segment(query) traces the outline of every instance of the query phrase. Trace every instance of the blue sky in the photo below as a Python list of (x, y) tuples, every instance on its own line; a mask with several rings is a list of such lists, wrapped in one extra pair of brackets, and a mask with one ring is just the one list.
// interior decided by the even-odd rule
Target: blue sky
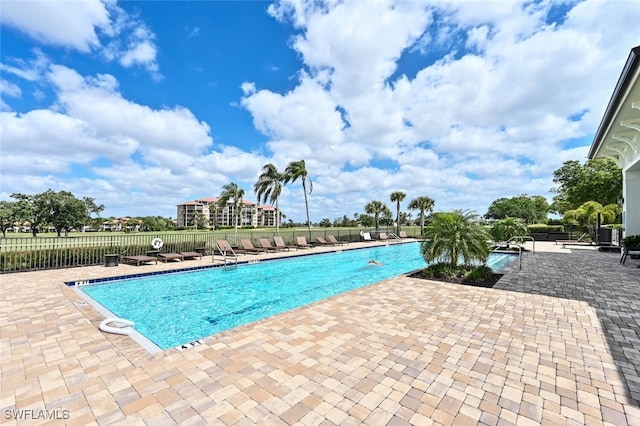
[[(148, 215), (175, 217), (177, 203), (220, 194), (222, 186), (234, 181), (246, 190), (246, 199), (256, 200), (251, 190), (263, 165), (272, 162), (282, 171), (290, 161), (304, 159), (315, 188), (309, 198), (312, 221), (362, 213), (365, 204), (375, 199), (388, 203), (393, 190), (407, 193), (403, 208), (416, 196), (433, 197), (436, 210), (471, 209), (482, 215), (493, 200), (525, 193), (551, 197), (552, 173), (566, 160), (583, 160), (631, 48), (640, 44), (640, 1), (601, 1), (320, 1), (288, 0), (272, 2), (246, 1), (59, 1), (1, 0), (0, 76), (1, 200), (10, 200), (13, 192), (35, 194), (51, 188), (93, 198), (106, 206), (103, 216)], [(304, 221), (304, 202), (300, 184), (286, 186), (279, 204), (289, 219)]]

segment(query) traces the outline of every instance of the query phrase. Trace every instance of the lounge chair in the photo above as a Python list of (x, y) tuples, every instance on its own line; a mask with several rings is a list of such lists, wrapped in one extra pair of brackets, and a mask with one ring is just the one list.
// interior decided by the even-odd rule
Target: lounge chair
[(225, 240), (216, 240), (216, 244), (219, 251), (221, 255), (229, 254), (228, 255), (242, 254), (246, 254), (246, 250), (238, 248), (236, 249), (232, 248), (229, 242)]
[(363, 239), (363, 241), (368, 242), (374, 241), (373, 240), (369, 232), (361, 232), (361, 235)]
[(278, 236), (274, 237), (275, 248), (279, 250), (289, 251), (291, 249), (297, 249), (297, 246), (293, 245), (286, 245), (282, 237)]
[(555, 242), (556, 246), (558, 243), (562, 244), (562, 248), (565, 248), (566, 245), (585, 245), (589, 246), (595, 244), (591, 241), (584, 240), (586, 235), (587, 237), (587, 233), (583, 233), (578, 239), (572, 240), (571, 239), (567, 240), (556, 240)]
[(403, 239), (408, 238), (407, 233), (406, 235), (406, 231), (400, 231), (399, 234), (399, 238)]
[(311, 248), (312, 246), (311, 244), (307, 243), (306, 237), (302, 236), (298, 237), (296, 237), (297, 244), (297, 248)]
[(342, 245), (347, 244), (347, 242), (341, 241), (336, 239), (336, 237), (332, 235), (327, 235), (327, 240), (331, 243), (335, 245)]
[(193, 259), (198, 258), (202, 259), (202, 253), (197, 252), (193, 251), (195, 252), (180, 252), (179, 254), (183, 256), (184, 259)]
[(240, 241), (242, 245), (244, 251), (247, 253), (253, 254), (266, 253), (269, 251), (268, 250), (263, 248), (256, 248), (251, 241), (252, 240), (246, 239), (241, 239)]
[(138, 265), (139, 267), (141, 263), (144, 263), (153, 261), (157, 264), (158, 259), (154, 256), (138, 255), (134, 255), (130, 256), (123, 256), (122, 258), (122, 262), (125, 263), (129, 262), (130, 263), (135, 263), (137, 267)]
[(379, 235), (379, 240), (382, 241), (388, 241), (389, 239), (389, 238), (386, 232), (380, 232)]
[(325, 246), (328, 245), (334, 245), (333, 243), (326, 241), (323, 237), (319, 236), (317, 236), (316, 239), (318, 244), (321, 245)]
[(280, 249), (271, 245), (269, 240), (266, 238), (260, 238), (259, 241), (263, 249), (264, 248), (268, 253), (269, 251), (276, 252), (284, 249)]
[(159, 260), (163, 260), (166, 264), (169, 260), (174, 260), (183, 261), (185, 257), (181, 254), (177, 253), (160, 253), (156, 256)]

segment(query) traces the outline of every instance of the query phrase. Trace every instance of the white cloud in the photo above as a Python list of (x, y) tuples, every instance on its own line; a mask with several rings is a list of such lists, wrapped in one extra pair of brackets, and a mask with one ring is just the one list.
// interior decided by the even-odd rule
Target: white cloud
[[(278, 161), (306, 158), (320, 195), (367, 192), (367, 199), (386, 199), (391, 191), (406, 187), (410, 197), (430, 195), (442, 206), (484, 209), (497, 197), (522, 193), (547, 194), (553, 184), (550, 175), (567, 159), (584, 159), (586, 147), (563, 149), (563, 141), (584, 138), (594, 131), (628, 51), (637, 42), (640, 31), (632, 21), (640, 12), (640, 4), (585, 1), (573, 6), (563, 22), (545, 22), (552, 3), (450, 1), (427, 6), (424, 2), (313, 2), (281, 1), (269, 8), (272, 15), (282, 22), (291, 22), (302, 31), (293, 42), (311, 73), (302, 73), (297, 87), (286, 94), (273, 93), (247, 84), (243, 104), (253, 115), (256, 128), (271, 138), (268, 146)], [(404, 53), (444, 51), (450, 52), (434, 64), (425, 63), (413, 78), (402, 75), (390, 82)], [(377, 161), (388, 162), (379, 168), (372, 165)], [(340, 126), (337, 112), (348, 125)], [(323, 166), (323, 161), (332, 161), (332, 167)], [(352, 201), (349, 209), (359, 209)], [(346, 164), (360, 168), (352, 171)]]
[[(86, 76), (71, 68), (51, 64), (41, 53), (34, 61), (2, 64), (3, 72), (14, 77), (53, 84), (56, 100), (54, 106), (25, 113), (3, 112), (3, 186), (20, 181), (14, 177), (27, 167), (34, 172), (27, 184), (37, 192), (53, 187), (91, 194), (90, 187), (99, 188), (105, 199), (97, 199), (115, 210), (128, 211), (132, 196), (138, 205), (151, 204), (149, 214), (175, 214), (175, 203), (199, 197), (217, 195), (223, 185), (235, 180), (251, 197), (253, 184), (263, 164), (273, 162), (281, 171), (292, 160), (304, 159), (315, 187), (309, 201), (313, 220), (351, 215), (375, 198), (390, 204), (389, 193), (400, 189), (408, 194), (403, 210), (411, 199), (424, 194), (436, 200), (436, 209), (471, 208), (482, 214), (494, 199), (523, 193), (547, 195), (553, 184), (552, 173), (566, 160), (584, 160), (587, 146), (565, 148), (568, 140), (588, 140), (597, 126), (630, 48), (638, 43), (640, 29), (633, 20), (640, 15), (640, 2), (589, 1), (566, 5), (570, 12), (556, 23), (546, 22), (552, 2), (519, 2), (323, 1), (285, 0), (268, 7), (272, 16), (297, 30), (291, 45), (304, 63), (293, 88), (281, 92), (260, 87), (262, 82), (237, 82), (243, 92), (239, 104), (252, 115), (254, 128), (269, 139), (264, 146), (251, 151), (232, 146), (213, 146), (210, 128), (186, 106), (176, 105), (154, 108), (126, 98), (112, 74)], [(109, 22), (91, 27), (104, 40), (100, 46), (86, 32), (84, 46), (125, 67), (142, 67), (158, 78), (156, 36), (143, 22), (109, 2)], [(304, 221), (304, 201), (299, 183), (285, 187), (280, 203), (288, 218)], [(59, 177), (81, 163), (89, 176), (72, 182)], [(19, 93), (9, 77), (3, 89), (8, 97)], [(12, 166), (5, 180), (5, 165)]]
[(104, 3), (98, 0), (88, 0), (70, 3), (66, 2), (46, 1), (24, 0), (20, 1), (3, 1), (0, 22), (24, 32), (41, 43), (73, 48), (86, 53), (100, 45), (96, 29), (105, 27), (109, 25), (109, 13)]
[[(200, 155), (212, 142), (209, 134), (209, 126), (205, 123), (199, 122), (189, 110), (180, 106), (156, 110), (124, 99), (117, 90), (118, 84), (112, 75), (101, 75), (91, 78), (84, 78), (75, 71), (62, 66), (53, 65), (49, 77), (58, 90), (58, 99), (57, 106), (68, 114), (89, 123), (99, 137), (108, 137), (125, 135), (139, 142), (139, 149), (150, 164), (162, 163), (162, 159), (167, 160), (166, 153), (157, 155), (163, 149), (192, 156)], [(182, 164), (178, 160), (177, 165)]]
[[(86, 54), (98, 51), (107, 60), (117, 59), (123, 67), (141, 66), (150, 72), (154, 78), (160, 79), (157, 62), (157, 48), (154, 41), (155, 35), (144, 23), (135, 17), (129, 15), (112, 0), (87, 0), (69, 3), (57, 1), (23, 0), (21, 1), (3, 1), (0, 23), (14, 28), (28, 35), (42, 44), (70, 48)], [(21, 75), (22, 78), (32, 79), (22, 67), (10, 67), (3, 65), (4, 70)]]
[(33, 53), (35, 57), (30, 60), (25, 60), (21, 58), (8, 58), (8, 61), (16, 65), (10, 65), (7, 63), (0, 63), (0, 70), (4, 72), (16, 76), (21, 79), (32, 82), (40, 80), (43, 78), (50, 64), (48, 57), (42, 53), (42, 51), (38, 49), (34, 49)]
[(294, 48), (303, 55), (305, 63), (314, 70), (331, 70), (331, 90), (341, 104), (344, 97), (350, 98), (372, 90), (381, 90), (386, 80), (396, 69), (396, 62), (400, 58), (402, 51), (413, 44), (423, 32), (430, 19), (430, 14), (422, 2), (403, 2), (377, 1), (375, 2), (341, 2), (328, 7), (327, 13), (318, 13), (308, 16), (304, 35), (297, 36), (293, 44)]
[(158, 73), (158, 66), (156, 61), (157, 57), (157, 49), (154, 41), (155, 35), (142, 23), (136, 22), (127, 42), (127, 47), (118, 53), (120, 64), (126, 67), (130, 67), (139, 65), (151, 72), (155, 79), (160, 79), (161, 77)]
[(255, 88), (248, 83), (243, 86), (244, 93), (249, 95), (243, 98), (242, 105), (252, 112), (254, 125), (261, 132), (274, 138), (271, 147), (279, 146), (298, 151), (294, 145), (304, 143), (304, 148), (298, 153), (308, 155), (311, 151), (320, 155), (333, 146), (341, 144), (343, 138), (342, 131), (345, 125), (334, 101), (321, 85), (314, 81), (309, 76), (303, 75), (299, 86), (292, 92), (282, 95), (266, 90), (254, 92)]
[[(53, 84), (58, 98), (54, 108), (29, 111), (24, 114), (0, 112), (0, 124), (2, 128), (3, 187), (9, 188), (14, 175), (29, 175), (34, 178), (45, 175), (63, 175), (79, 164), (98, 182), (108, 181), (113, 193), (108, 196), (117, 198), (126, 191), (150, 198), (161, 192), (167, 196), (180, 199), (185, 187), (196, 189), (207, 182), (209, 174), (202, 176), (199, 181), (189, 181), (190, 175), (203, 154), (213, 146), (208, 124), (197, 120), (189, 110), (180, 106), (155, 110), (128, 100), (119, 93), (117, 80), (112, 75), (100, 75), (93, 77), (83, 77), (74, 70), (58, 65), (51, 65), (48, 77)], [(80, 193), (92, 193), (91, 188), (84, 188)], [(116, 205), (124, 204), (121, 196)], [(55, 188), (69, 188), (68, 184)], [(91, 179), (84, 182), (90, 185)]]
[(10, 110), (10, 107), (6, 104), (4, 102), (1, 98), (5, 94), (8, 96), (16, 98), (21, 97), (22, 93), (21, 89), (17, 85), (13, 84), (2, 78), (0, 78), (0, 111)]

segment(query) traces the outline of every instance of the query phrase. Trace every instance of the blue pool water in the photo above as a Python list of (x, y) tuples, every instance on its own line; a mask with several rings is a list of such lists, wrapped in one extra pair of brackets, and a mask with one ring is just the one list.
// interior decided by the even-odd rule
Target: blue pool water
[[(162, 349), (173, 347), (279, 313), (414, 270), (424, 268), (426, 264), (420, 253), (418, 243), (407, 243), (261, 262), (228, 269), (216, 268), (192, 272), (167, 274), (79, 287), (82, 291), (119, 317), (135, 321), (135, 329)], [(492, 254), (488, 263), (495, 272), (512, 260), (514, 256), (503, 254)], [(381, 267), (366, 265), (371, 258), (384, 263)], [(260, 256), (252, 256), (251, 260), (259, 260)]]

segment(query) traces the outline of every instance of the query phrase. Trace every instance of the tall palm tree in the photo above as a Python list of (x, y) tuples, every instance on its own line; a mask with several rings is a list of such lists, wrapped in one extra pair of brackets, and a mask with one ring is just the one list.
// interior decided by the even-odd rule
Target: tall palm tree
[(406, 193), (405, 193), (401, 191), (396, 191), (391, 193), (390, 198), (391, 202), (396, 202), (397, 204), (397, 220), (396, 218), (397, 226), (397, 235), (399, 235), (401, 226), (400, 221), (400, 204), (406, 197)]
[(385, 204), (378, 200), (374, 200), (365, 205), (364, 210), (365, 208), (365, 213), (369, 214), (374, 216), (376, 231), (378, 231), (379, 227), (379, 223), (380, 215), (389, 209)]
[(223, 208), (226, 207), (229, 201), (232, 201), (232, 213), (234, 220), (235, 232), (237, 236), (238, 227), (238, 223), (237, 219), (240, 213), (240, 208), (242, 204), (242, 198), (245, 193), (244, 189), (239, 188), (235, 182), (233, 182), (224, 186), (219, 198), (218, 205)]
[(275, 203), (276, 213), (275, 221), (276, 225), (276, 235), (279, 235), (280, 214), (278, 200), (282, 190), (282, 183), (284, 175), (278, 171), (276, 167), (270, 163), (264, 166), (262, 172), (254, 186), (254, 191), (258, 197), (258, 201), (264, 203), (268, 200), (272, 203), (271, 204)]
[(489, 249), (487, 241), (491, 236), (476, 222), (477, 216), (467, 210), (455, 210), (451, 212), (443, 212), (435, 213), (430, 223), (425, 229), (424, 236), (425, 240), (421, 244), (421, 252), (427, 263), (438, 261), (448, 262), (452, 268), (457, 269), (459, 257), (465, 265), (476, 261), (485, 262), (489, 254)]
[(434, 204), (435, 204), (434, 200), (429, 197), (425, 196), (419, 196), (411, 201), (408, 206), (409, 209), (415, 210), (419, 210), (421, 232), (420, 235), (423, 235), (424, 229), (425, 217), (427, 212), (430, 213), (433, 211)]
[(284, 172), (283, 181), (286, 185), (290, 182), (293, 183), (300, 178), (301, 180), (304, 194), (306, 211), (307, 222), (309, 233), (309, 238), (311, 241), (311, 226), (307, 195), (307, 179), (309, 184), (309, 188), (308, 192), (310, 195), (313, 189), (313, 184), (310, 178), (308, 178), (308, 172), (305, 165), (305, 161), (303, 159), (298, 161), (293, 161), (289, 163)]

